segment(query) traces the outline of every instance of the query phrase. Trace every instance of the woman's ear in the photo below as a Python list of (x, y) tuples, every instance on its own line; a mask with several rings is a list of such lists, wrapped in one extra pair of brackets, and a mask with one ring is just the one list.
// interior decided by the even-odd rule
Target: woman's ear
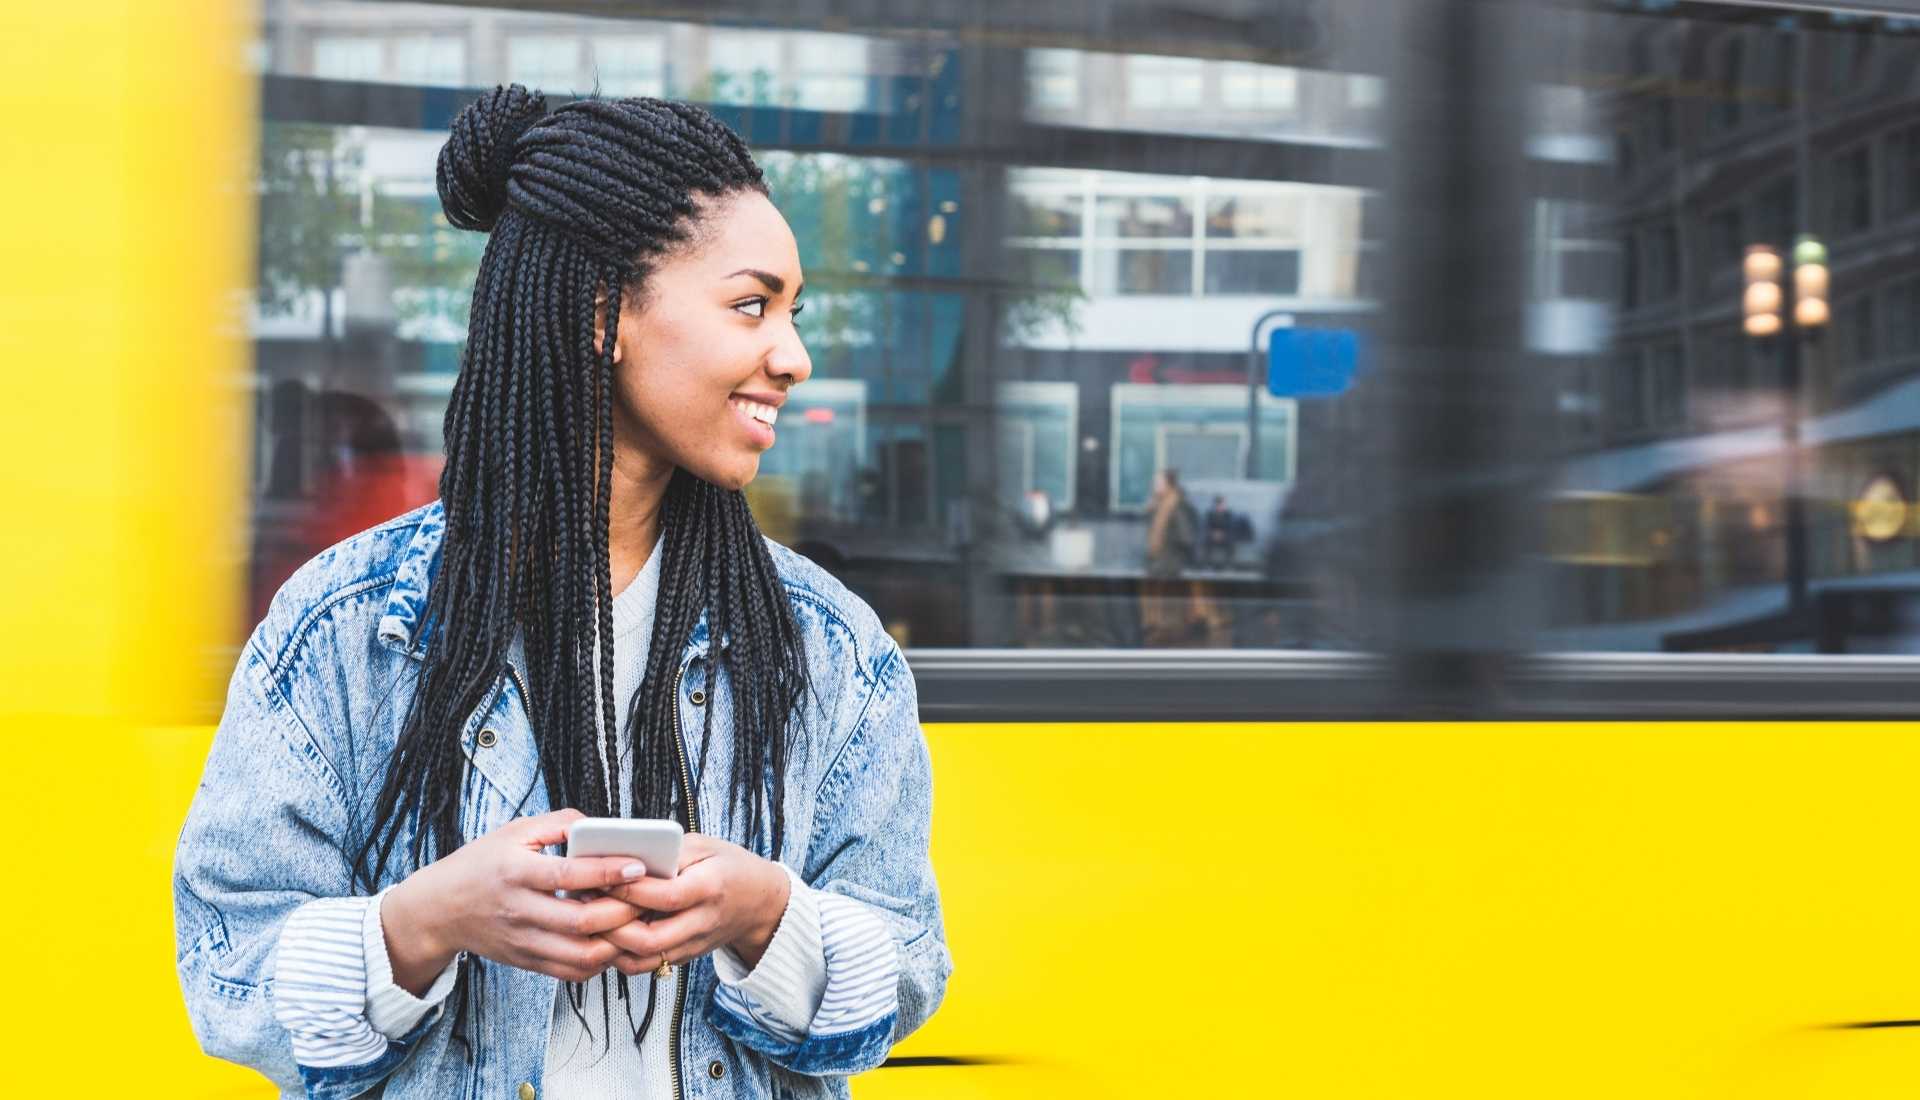
[[(606, 310), (606, 291), (603, 287), (596, 290), (593, 314), (593, 338), (596, 351), (604, 345)], [(616, 335), (613, 351), (613, 364), (618, 365), (622, 362), (623, 351), (621, 343)], [(626, 305), (623, 301), (623, 312)]]

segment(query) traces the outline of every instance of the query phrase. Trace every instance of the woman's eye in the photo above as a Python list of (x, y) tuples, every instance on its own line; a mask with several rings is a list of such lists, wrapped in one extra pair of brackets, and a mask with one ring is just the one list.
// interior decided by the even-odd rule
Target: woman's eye
[(799, 316), (806, 307), (806, 303), (796, 302), (790, 312), (796, 323)]
[(738, 311), (743, 311), (751, 308), (755, 311), (747, 315), (757, 318), (762, 317), (767, 300), (763, 298), (755, 298), (735, 305), (733, 308)]

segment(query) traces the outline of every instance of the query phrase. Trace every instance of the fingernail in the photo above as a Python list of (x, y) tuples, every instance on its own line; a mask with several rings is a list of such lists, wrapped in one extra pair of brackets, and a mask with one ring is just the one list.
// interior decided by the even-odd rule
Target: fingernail
[(625, 866), (622, 870), (622, 874), (625, 879), (632, 880), (639, 879), (645, 875), (645, 865), (636, 862)]

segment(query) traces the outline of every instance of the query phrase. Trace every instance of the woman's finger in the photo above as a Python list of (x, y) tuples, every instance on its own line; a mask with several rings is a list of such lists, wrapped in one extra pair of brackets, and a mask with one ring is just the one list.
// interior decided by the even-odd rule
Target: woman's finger
[(562, 857), (530, 853), (525, 859), (515, 860), (513, 872), (506, 877), (515, 885), (546, 892), (596, 890), (612, 892), (612, 888), (640, 879), (645, 873), (644, 864), (628, 857)]
[(640, 909), (668, 913), (682, 911), (710, 898), (714, 891), (713, 877), (705, 875), (684, 875), (671, 879), (644, 878), (620, 883), (607, 889), (608, 893)]
[(510, 832), (517, 844), (534, 849), (560, 844), (566, 840), (566, 828), (572, 823), (586, 816), (578, 809), (566, 808), (534, 816), (517, 819), (502, 827), (502, 831)]
[(633, 906), (617, 898), (604, 895), (585, 900), (557, 898), (539, 891), (528, 891), (513, 901), (513, 907), (520, 919), (526, 923), (543, 930), (576, 937), (589, 937), (635, 920), (639, 913)]
[(661, 954), (666, 953), (676, 962), (705, 953), (708, 946), (707, 939), (714, 927), (714, 917), (704, 909), (693, 909), (650, 923), (635, 921), (600, 934), (601, 938), (633, 956), (657, 961)]
[(510, 962), (515, 966), (571, 981), (582, 981), (608, 968), (623, 952), (619, 946), (598, 936), (576, 937), (541, 931), (531, 931), (518, 938), (521, 959)]

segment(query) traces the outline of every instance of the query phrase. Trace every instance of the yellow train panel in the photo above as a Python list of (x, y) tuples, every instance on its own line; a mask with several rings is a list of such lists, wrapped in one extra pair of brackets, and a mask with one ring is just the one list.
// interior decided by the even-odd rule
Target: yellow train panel
[[(936, 764), (936, 854), (957, 967), (944, 1008), (897, 1056), (979, 1059), (986, 1064), (881, 1069), (856, 1082), (860, 1098), (1239, 1095), (1854, 1098), (1908, 1094), (1920, 1072), (1920, 1031), (1834, 1029), (1840, 1023), (1920, 1018), (1920, 951), (1912, 931), (1920, 893), (1906, 867), (1913, 838), (1908, 777), (1920, 770), (1920, 728), (1910, 724), (1196, 725), (935, 726), (929, 730)], [(3, 929), (16, 988), (44, 991), (29, 1013), (15, 1003), (31, 1056), (15, 1064), (30, 1086), (157, 1090), (164, 1096), (266, 1096), (263, 1080), (196, 1052), (173, 979), (167, 911), (169, 858), (211, 731), (10, 722), (27, 773), (42, 776), (24, 816), (48, 833), (13, 847), (7, 873), (26, 884)], [(87, 1030), (109, 988), (137, 1027)], [(76, 768), (75, 745), (100, 746), (99, 768)]]

